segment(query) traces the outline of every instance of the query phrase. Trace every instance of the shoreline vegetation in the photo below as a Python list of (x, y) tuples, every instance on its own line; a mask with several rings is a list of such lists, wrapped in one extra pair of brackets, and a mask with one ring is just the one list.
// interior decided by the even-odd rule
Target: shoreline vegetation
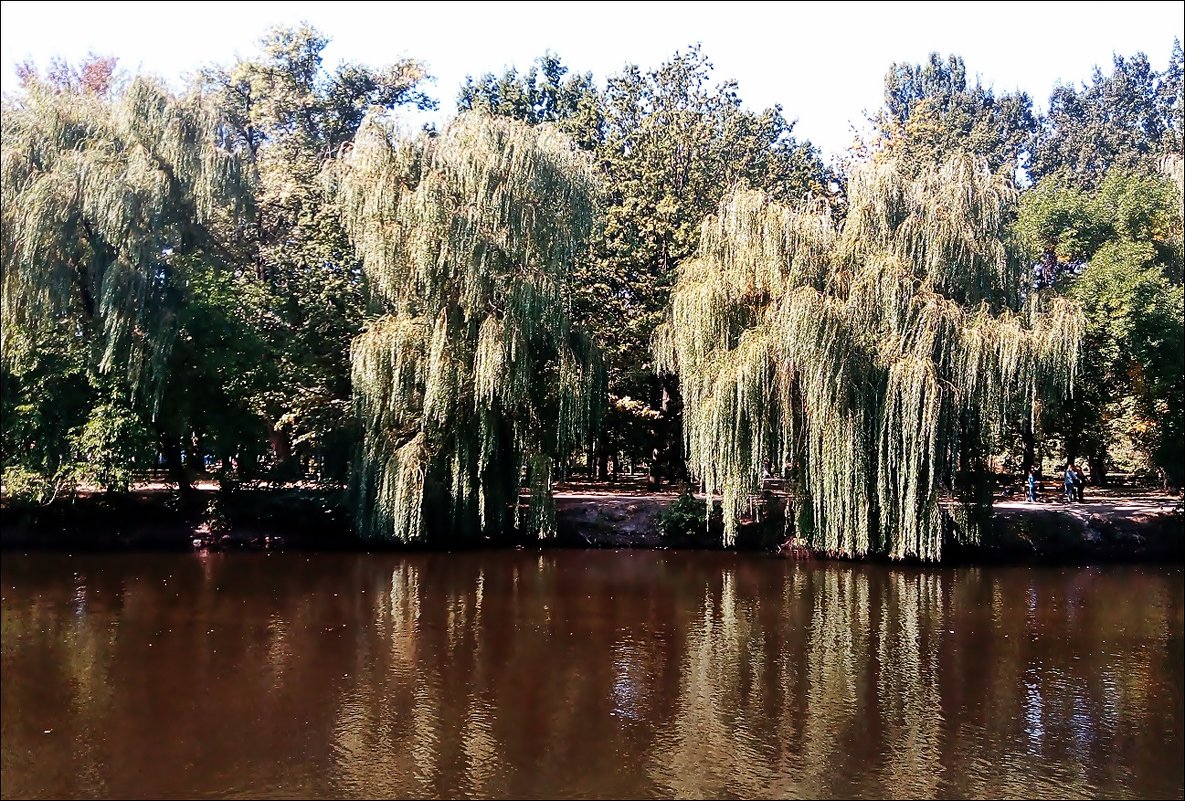
[[(407, 544), (361, 538), (355, 533), (346, 488), (299, 482), (248, 485), (225, 494), (214, 481), (197, 481), (193, 500), (183, 505), (170, 485), (146, 481), (125, 494), (81, 490), (48, 506), (0, 503), (0, 551), (44, 550), (105, 552), (222, 550), (227, 551), (305, 550), (324, 551), (447, 550), (508, 547), (720, 550), (722, 546), (719, 496), (710, 526), (704, 526), (704, 494), (647, 490), (644, 477), (626, 475), (616, 482), (562, 481), (555, 486), (556, 531), (551, 538), (518, 537), (512, 541), (456, 535)], [(1091, 487), (1084, 503), (1065, 503), (1057, 492), (1045, 491), (1034, 504), (1019, 494), (998, 494), (984, 540), (975, 546), (948, 542), (942, 566), (1000, 563), (1052, 564), (1185, 561), (1182, 497), (1141, 486)], [(749, 495), (733, 549), (796, 558), (899, 564), (927, 564), (918, 559), (890, 560), (882, 556), (851, 559), (806, 546), (785, 523), (785, 495), (780, 482), (767, 480), (762, 491)]]
[(1087, 504), (1015, 503), (1000, 476), (1048, 476), (1067, 490), (1112, 476), (1157, 477), (1167, 493), (1185, 487), (1185, 51), (1175, 39), (1166, 69), (1154, 69), (1145, 54), (1119, 56), (1080, 86), (1056, 86), (1041, 113), (1028, 94), (985, 87), (957, 54), (888, 66), (884, 100), (847, 153), (828, 164), (779, 107), (751, 109), (696, 44), (651, 69), (632, 64), (600, 81), (545, 52), (528, 71), (467, 77), (449, 120), (416, 128), (406, 113), (438, 108), (427, 65), (410, 57), (382, 67), (322, 63), (328, 37), (304, 23), (266, 31), (255, 54), (203, 68), (179, 92), (150, 75), (124, 73), (113, 55), (19, 67), (20, 91), (4, 97), (0, 295), (0, 529), (5, 547), (123, 548), (690, 547), (899, 562), (1181, 558), (1182, 504), (1167, 496), (1089, 488)]

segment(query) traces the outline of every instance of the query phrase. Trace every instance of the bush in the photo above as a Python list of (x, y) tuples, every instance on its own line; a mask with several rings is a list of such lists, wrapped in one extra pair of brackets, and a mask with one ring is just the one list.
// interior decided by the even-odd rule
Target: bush
[(20, 465), (14, 465), (4, 468), (0, 482), (3, 496), (16, 503), (23, 504), (38, 504), (45, 503), (53, 494), (53, 484), (47, 477), (36, 471)]
[(689, 492), (678, 498), (658, 514), (658, 525), (664, 539), (698, 539), (705, 536), (707, 526), (706, 513), (706, 501), (696, 498)]
[(73, 477), (77, 483), (99, 487), (108, 491), (128, 492), (138, 464), (142, 466), (151, 463), (152, 446), (150, 434), (137, 414), (124, 403), (108, 402), (96, 405), (83, 425), (71, 431), (70, 440), (79, 461)]

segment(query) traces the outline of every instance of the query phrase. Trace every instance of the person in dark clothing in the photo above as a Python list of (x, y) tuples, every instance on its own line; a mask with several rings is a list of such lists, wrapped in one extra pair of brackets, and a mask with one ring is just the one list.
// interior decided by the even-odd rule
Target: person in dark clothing
[(1077, 502), (1082, 503), (1084, 500), (1085, 474), (1080, 466), (1074, 466), (1074, 475), (1073, 486)]
[(1064, 474), (1064, 498), (1067, 503), (1071, 503), (1075, 501), (1076, 496), (1074, 488), (1074, 478), (1075, 476), (1073, 463), (1067, 463)]
[(1037, 476), (1035, 467), (1030, 467), (1027, 478), (1027, 498), (1029, 502), (1035, 503), (1037, 499), (1036, 496)]

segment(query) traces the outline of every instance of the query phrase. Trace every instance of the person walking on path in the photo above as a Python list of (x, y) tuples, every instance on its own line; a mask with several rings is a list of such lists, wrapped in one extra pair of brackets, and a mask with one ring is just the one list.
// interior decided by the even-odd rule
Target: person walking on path
[(1029, 503), (1035, 503), (1037, 499), (1036, 496), (1036, 490), (1037, 480), (1035, 467), (1030, 467), (1027, 477), (1027, 495)]
[(1067, 464), (1064, 475), (1064, 496), (1067, 503), (1071, 503), (1075, 501), (1075, 489), (1074, 485), (1075, 477), (1075, 468), (1073, 462)]
[(1077, 502), (1084, 503), (1084, 496), (1085, 476), (1084, 472), (1080, 466), (1074, 466), (1074, 479), (1073, 484)]

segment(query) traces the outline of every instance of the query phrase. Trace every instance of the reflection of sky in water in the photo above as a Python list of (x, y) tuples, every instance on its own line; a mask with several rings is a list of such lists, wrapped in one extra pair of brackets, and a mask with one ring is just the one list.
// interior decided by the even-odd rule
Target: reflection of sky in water
[(87, 607), (85, 576), (75, 572), (74, 577), (76, 584), (75, 591), (73, 597), (74, 609), (74, 613), (77, 618), (81, 618), (85, 616)]
[(1085, 748), (1091, 745), (1097, 737), (1095, 730), (1095, 722), (1090, 714), (1084, 692), (1075, 691), (1073, 698), (1070, 725), (1076, 743), (1079, 748)]
[(1033, 754), (1038, 753), (1043, 742), (1045, 731), (1043, 722), (1044, 706), (1037, 678), (1034, 671), (1030, 670), (1025, 680), (1025, 699), (1023, 703), (1025, 723), (1025, 730), (1028, 740), (1028, 753)]
[(633, 720), (641, 720), (641, 705), (643, 690), (643, 671), (635, 645), (627, 640), (614, 644), (612, 657), (613, 671), (612, 697), (613, 707), (611, 714)]

